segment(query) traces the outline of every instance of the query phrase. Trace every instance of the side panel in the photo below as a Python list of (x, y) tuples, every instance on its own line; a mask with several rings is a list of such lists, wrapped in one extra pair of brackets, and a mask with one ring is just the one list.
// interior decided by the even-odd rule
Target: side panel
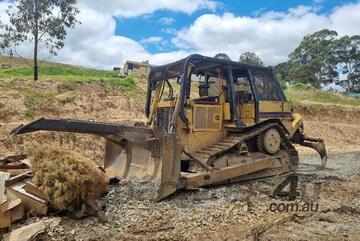
[[(221, 129), (204, 129), (195, 131), (195, 124), (194, 122), (195, 118), (193, 117), (195, 112), (190, 107), (185, 110), (186, 115), (189, 120), (189, 128), (184, 124), (180, 118), (178, 119), (176, 132), (178, 137), (179, 137), (180, 141), (188, 152), (193, 152), (212, 144), (224, 138), (225, 132), (222, 126), (222, 119), (220, 123)], [(206, 115), (199, 117), (201, 123), (197, 124), (197, 127), (201, 126), (206, 128)], [(210, 106), (219, 108), (220, 106), (214, 105)], [(217, 125), (218, 124), (217, 119), (214, 123)], [(210, 122), (213, 122), (213, 117), (212, 116)], [(214, 115), (211, 112), (210, 115)], [(208, 106), (207, 104), (203, 106)], [(214, 118), (217, 118), (216, 115)]]
[(222, 105), (201, 105), (195, 104), (193, 108), (194, 109), (193, 118), (193, 123), (194, 131), (218, 131), (222, 129), (223, 116), (222, 109)]
[(278, 119), (286, 117), (291, 117), (291, 113), (289, 112), (283, 112), (283, 108), (284, 102), (280, 101), (260, 101), (259, 104), (259, 119), (265, 119), (274, 118)]

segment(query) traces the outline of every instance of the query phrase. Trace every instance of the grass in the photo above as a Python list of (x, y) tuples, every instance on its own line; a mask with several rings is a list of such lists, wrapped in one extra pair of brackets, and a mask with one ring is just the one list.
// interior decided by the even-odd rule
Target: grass
[[(40, 80), (53, 80), (60, 81), (64, 82), (64, 87), (68, 89), (68, 90), (72, 90), (71, 84), (78, 84), (100, 82), (105, 84), (109, 84), (114, 86), (123, 88), (123, 89), (128, 91), (136, 89), (137, 86), (135, 80), (131, 77), (123, 78), (113, 77), (117, 75), (114, 71), (99, 70), (80, 67), (58, 66), (49, 66), (47, 67), (41, 67), (39, 70), (39, 74)], [(29, 67), (21, 67), (16, 69), (4, 70), (0, 71), (0, 78), (10, 79), (13, 78), (19, 78), (28, 80), (32, 80), (33, 76), (33, 69)]]
[[(80, 67), (63, 67), (53, 66), (49, 66), (47, 67), (40, 67), (39, 70), (39, 76), (80, 76), (107, 77), (113, 77), (113, 71), (109, 71), (92, 69)], [(33, 68), (29, 67), (22, 67), (8, 70), (4, 70), (0, 72), (0, 77), (19, 77), (27, 76), (32, 77), (33, 75)]]
[(26, 103), (28, 104), (32, 104), (37, 103), (45, 99), (52, 100), (54, 100), (57, 93), (55, 92), (41, 92), (31, 88), (18, 85), (15, 81), (11, 80), (3, 83), (0, 87), (1, 91), (18, 90), (25, 99)]
[(360, 100), (335, 93), (327, 92), (316, 89), (312, 86), (299, 83), (296, 83), (289, 85), (285, 91), (286, 97), (287, 95), (288, 100), (294, 103), (298, 103), (304, 100), (321, 103), (332, 104), (346, 105), (355, 106), (360, 106)]
[(28, 89), (19, 89), (20, 93), (24, 96), (27, 103), (32, 103), (30, 104), (36, 103), (44, 99), (52, 100), (55, 98), (56, 94), (57, 93), (49, 92), (38, 92), (34, 90)]
[(65, 98), (58, 101), (63, 104), (63, 105), (69, 103), (73, 102), (75, 99), (75, 97), (73, 96), (68, 96)]
[(25, 116), (27, 117), (34, 118), (34, 114), (32, 110), (28, 110), (25, 112)]

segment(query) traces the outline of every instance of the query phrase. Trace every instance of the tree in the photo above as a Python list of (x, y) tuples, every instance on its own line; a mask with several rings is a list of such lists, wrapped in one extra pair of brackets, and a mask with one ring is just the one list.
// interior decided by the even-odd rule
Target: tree
[(334, 49), (335, 47), (337, 32), (331, 30), (325, 29), (306, 36), (305, 36), (299, 46), (290, 54), (289, 68), (289, 76), (295, 81), (313, 84), (316, 88), (320, 88), (322, 83), (323, 84), (335, 82), (338, 78), (337, 65), (337, 61)]
[(227, 54), (223, 53), (219, 53), (215, 55), (214, 58), (226, 60), (230, 60), (229, 61), (231, 60), (229, 56)]
[(77, 0), (14, 0), (9, 6), (7, 13), (9, 17), (10, 23), (4, 26), (5, 32), (3, 35), (3, 40), (1, 44), (2, 48), (11, 49), (16, 49), (21, 43), (30, 42), (33, 44), (34, 80), (38, 80), (38, 55), (40, 44), (43, 44), (51, 55), (57, 55), (57, 51), (63, 48), (65, 39), (67, 33), (66, 30), (70, 28), (74, 28), (76, 23), (80, 23), (75, 19), (79, 11), (76, 6)]
[(284, 63), (280, 63), (275, 66), (274, 65), (275, 74), (276, 72), (276, 77), (280, 82), (283, 89), (286, 89), (286, 82), (290, 81), (289, 80), (289, 67), (287, 62), (282, 62)]
[(252, 52), (245, 52), (240, 55), (239, 62), (245, 63), (258, 65), (263, 66), (264, 63), (263, 62), (259, 56)]
[(359, 34), (354, 36), (344, 36), (337, 41), (336, 46), (336, 52), (338, 60), (338, 63), (341, 68), (343, 74), (348, 77), (340, 83), (346, 88), (348, 92), (360, 91), (360, 38)]

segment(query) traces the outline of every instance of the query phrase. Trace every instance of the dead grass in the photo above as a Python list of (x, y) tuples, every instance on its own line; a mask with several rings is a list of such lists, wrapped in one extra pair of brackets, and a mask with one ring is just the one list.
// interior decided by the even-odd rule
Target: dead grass
[(64, 210), (71, 204), (80, 200), (89, 201), (96, 201), (107, 189), (107, 184), (105, 175), (98, 169), (92, 161), (64, 146), (48, 145), (34, 145), (30, 151), (30, 157), (33, 173), (33, 181), (47, 196), (53, 207), (59, 210)]

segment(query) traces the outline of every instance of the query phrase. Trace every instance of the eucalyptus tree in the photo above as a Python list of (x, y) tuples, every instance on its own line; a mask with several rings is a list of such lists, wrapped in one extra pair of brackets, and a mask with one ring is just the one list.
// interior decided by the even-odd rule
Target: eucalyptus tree
[(80, 22), (76, 18), (79, 13), (76, 0), (14, 0), (9, 2), (7, 12), (9, 19), (9, 23), (4, 25), (1, 47), (4, 49), (14, 50), (22, 44), (32, 44), (33, 54), (34, 80), (38, 80), (38, 62), (39, 48), (42, 47), (46, 49), (51, 55), (57, 55), (58, 51), (64, 47), (67, 30), (75, 27), (75, 25)]

